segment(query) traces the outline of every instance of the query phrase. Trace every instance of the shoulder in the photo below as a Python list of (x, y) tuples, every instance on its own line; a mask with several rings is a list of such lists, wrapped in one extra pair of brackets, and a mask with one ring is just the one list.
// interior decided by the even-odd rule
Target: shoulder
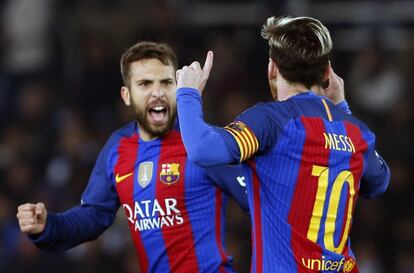
[(370, 128), (362, 121), (356, 117), (352, 115), (349, 115), (348, 117), (349, 121), (359, 128), (362, 132), (371, 132)]
[[(340, 124), (340, 128), (344, 131), (345, 135), (350, 138), (357, 149), (363, 151), (372, 151), (375, 146), (376, 139), (375, 135), (365, 123), (353, 115), (347, 113), (341, 110), (342, 111), (337, 111), (334, 115), (334, 127)], [(324, 126), (330, 126), (328, 121)]]
[(374, 135), (374, 134), (368, 126), (367, 124), (366, 124), (358, 118), (353, 115), (345, 114), (344, 113), (343, 119), (344, 117), (344, 121), (348, 122), (348, 124), (350, 124), (355, 127), (359, 129), (359, 131), (363, 134), (370, 134)]
[(138, 137), (136, 125), (136, 122), (131, 122), (113, 132), (108, 139), (103, 149), (104, 150), (109, 152), (113, 147), (117, 146), (122, 139), (126, 139), (136, 137)]
[(261, 102), (249, 108), (242, 113), (241, 112), (240, 117), (251, 116), (257, 118), (258, 116), (263, 117), (269, 117), (274, 118), (279, 116), (283, 116), (286, 111), (286, 106), (281, 102), (277, 102), (274, 101), (270, 102)]

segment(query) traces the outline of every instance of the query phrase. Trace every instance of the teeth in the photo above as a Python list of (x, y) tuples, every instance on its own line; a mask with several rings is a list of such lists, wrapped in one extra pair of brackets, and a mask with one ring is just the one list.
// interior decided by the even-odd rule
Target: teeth
[(165, 109), (165, 107), (161, 106), (155, 106), (157, 107), (153, 107), (153, 110), (157, 111), (161, 111)]

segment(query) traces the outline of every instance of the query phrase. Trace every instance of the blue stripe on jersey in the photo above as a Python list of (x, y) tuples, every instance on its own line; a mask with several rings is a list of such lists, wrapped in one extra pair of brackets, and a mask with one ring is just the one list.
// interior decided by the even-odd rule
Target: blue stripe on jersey
[[(268, 188), (264, 189), (260, 188), (261, 202), (262, 227), (272, 227), (263, 229), (263, 272), (276, 272), (279, 270), (286, 272), (296, 272), (297, 270), (290, 244), (291, 232), (287, 225), (277, 225), (276, 222), (286, 222), (289, 217), (290, 207), (291, 202), (285, 203), (282, 200), (291, 200), (293, 196), (298, 175), (301, 163), (301, 158), (306, 136), (303, 132), (305, 130), (299, 118), (287, 123), (280, 138), (279, 139), (274, 151), (270, 152), (275, 156), (269, 162), (270, 156), (260, 156), (256, 157), (256, 163), (258, 176), (263, 181), (276, 181), (273, 184), (267, 183)], [(266, 177), (273, 173), (276, 177)], [(271, 250), (275, 248), (279, 249), (276, 252)], [(280, 264), (274, 264), (275, 261), (280, 261)], [(268, 206), (273, 202), (274, 206)], [(273, 231), (278, 229), (278, 233)], [(273, 170), (279, 170), (277, 173)], [(275, 235), (281, 236), (275, 238)], [(273, 219), (279, 218), (278, 221)]]
[[(368, 150), (371, 149), (372, 151), (375, 147), (375, 136), (372, 132), (366, 131), (361, 131), (362, 138), (365, 140), (368, 145)], [(364, 163), (368, 162), (368, 159), (371, 153), (369, 151), (365, 152), (364, 155)], [(365, 173), (367, 166), (365, 163), (364, 166), (362, 174), (366, 174)]]
[[(160, 228), (142, 230), (141, 233), (142, 242), (144, 246), (150, 264), (160, 272), (170, 272), (170, 267), (168, 257)], [(150, 183), (156, 183), (158, 174), (157, 172), (161, 145), (146, 145), (146, 142), (139, 140), (138, 157), (136, 162), (136, 166), (153, 158), (156, 158), (153, 162), (153, 170), (151, 181)], [(142, 188), (138, 183), (138, 172), (136, 172), (134, 179), (134, 200), (151, 200), (150, 206), (151, 206), (156, 197), (156, 187), (146, 186), (148, 187)], [(141, 208), (144, 210), (145, 206), (144, 204), (140, 203)], [(157, 142), (161, 140), (153, 140)]]
[[(185, 182), (187, 204), (186, 205), (195, 244), (195, 249), (198, 263), (200, 269), (206, 268), (211, 270), (220, 268), (217, 262), (222, 260), (215, 236), (215, 224), (211, 223), (215, 220), (216, 202), (212, 202), (215, 198), (216, 187), (213, 186), (210, 181), (206, 180), (205, 172), (198, 166), (187, 160), (186, 165), (185, 177), (190, 177), (193, 179), (186, 179)], [(208, 222), (199, 220), (203, 218), (208, 219)], [(200, 216), (200, 212), (209, 217)], [(222, 213), (222, 219), (224, 223), (224, 216)], [(233, 272), (231, 269), (226, 272)], [(223, 230), (223, 226), (222, 224), (221, 230)]]
[[(206, 262), (209, 262), (209, 251), (200, 246), (202, 244), (197, 244), (200, 240), (200, 239), (209, 234), (206, 228), (208, 225), (199, 221), (199, 214), (196, 212), (204, 211), (205, 214), (209, 213), (210, 208), (207, 207), (207, 203), (211, 205), (211, 201), (214, 196), (212, 195), (210, 190), (204, 189), (203, 192), (195, 193), (189, 190), (185, 190), (186, 206), (187, 210), (189, 219), (191, 224), (191, 228), (193, 232), (193, 236), (195, 244), (195, 250), (198, 263), (200, 265), (199, 268), (209, 268)], [(187, 159), (186, 164), (185, 177), (191, 177), (195, 179), (185, 179), (185, 188), (188, 189), (200, 190), (203, 179), (203, 175), (200, 171), (200, 167), (193, 164)], [(213, 240), (207, 240), (209, 244), (208, 249), (211, 249), (211, 244)], [(196, 195), (200, 195), (196, 198), (199, 202), (194, 202), (192, 198), (195, 198)], [(198, 182), (200, 184), (198, 186), (194, 185), (194, 182)], [(199, 261), (204, 261), (204, 263), (200, 263)]]

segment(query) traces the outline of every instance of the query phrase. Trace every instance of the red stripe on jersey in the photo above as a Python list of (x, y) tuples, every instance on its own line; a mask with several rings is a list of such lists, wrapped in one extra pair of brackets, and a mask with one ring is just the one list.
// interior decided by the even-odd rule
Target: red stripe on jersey
[[(114, 173), (115, 177), (126, 177), (120, 181), (116, 178), (116, 188), (120, 200), (122, 204), (128, 204), (129, 208), (134, 208), (134, 199), (133, 195), (134, 191), (134, 181), (135, 173), (134, 175), (135, 164), (138, 154), (138, 134), (135, 134), (130, 137), (121, 139), (118, 148), (118, 160), (114, 168)], [(130, 231), (137, 253), (140, 266), (142, 272), (148, 272), (148, 259), (139, 231), (135, 231), (135, 225), (128, 220), (128, 224)]]
[[(355, 147), (355, 153), (352, 154), (350, 162), (350, 172), (354, 175), (355, 191), (358, 192), (360, 186), (360, 182), (362, 174), (364, 167), (364, 161), (363, 154), (367, 151), (368, 147), (367, 143), (363, 137), (361, 132), (359, 128), (353, 124), (345, 121), (345, 126), (346, 132), (352, 141)], [(355, 266), (351, 273), (358, 273), (359, 271), (357, 266)], [(355, 210), (355, 203), (358, 195), (357, 194), (353, 201), (353, 207)], [(349, 249), (347, 246), (345, 255), (349, 255)], [(352, 220), (351, 223), (352, 226)], [(352, 214), (353, 216), (353, 211)], [(351, 226), (350, 229), (351, 231)]]
[[(252, 171), (253, 198), (254, 222), (254, 227), (253, 236), (255, 244), (255, 263), (254, 267), (256, 268), (256, 273), (263, 273), (263, 245), (262, 243), (264, 239), (262, 236), (262, 223), (261, 216), (260, 181), (257, 175), (256, 169), (256, 165), (253, 159), (247, 162)], [(253, 263), (252, 266), (253, 268)]]
[(228, 262), (226, 253), (225, 252), (223, 248), (221, 233), (221, 228), (222, 224), (221, 222), (222, 218), (221, 216), (223, 204), (223, 198), (221, 190), (218, 188), (216, 189), (215, 200), (215, 206), (216, 210), (215, 215), (215, 224), (216, 222), (215, 228), (216, 242), (219, 249), (220, 254), (222, 262), (219, 268), (219, 272), (224, 273), (226, 272), (224, 265)]
[(302, 264), (302, 259), (321, 257), (322, 251), (321, 247), (307, 239), (307, 235), (317, 194), (318, 182), (318, 177), (312, 175), (312, 171), (313, 165), (328, 166), (329, 156), (329, 150), (324, 148), (325, 144), (323, 134), (325, 128), (322, 118), (308, 118), (302, 117), (301, 120), (306, 132), (306, 137), (302, 153), (302, 157), (296, 184), (291, 204), (288, 221), (291, 227), (291, 245), (295, 260), (298, 267), (298, 273), (308, 272)]
[[(179, 210), (179, 214), (171, 210), (170, 217), (174, 217), (174, 225), (163, 225), (161, 229), (170, 266), (170, 272), (183, 273), (183, 272), (194, 273), (199, 272), (198, 264), (196, 255), (194, 238), (190, 221), (186, 207), (185, 186), (185, 171), (187, 156), (186, 151), (181, 139), (179, 132), (172, 130), (164, 136), (161, 145), (160, 157), (158, 163), (156, 186), (156, 197), (167, 215), (168, 210), (165, 203), (165, 199), (175, 196), (177, 198), (175, 208)], [(162, 165), (165, 164), (164, 167), (174, 164), (179, 164), (178, 170), (179, 176), (177, 181), (169, 184), (164, 182), (165, 178), (161, 178)], [(182, 217), (182, 224), (180, 221), (178, 217)]]

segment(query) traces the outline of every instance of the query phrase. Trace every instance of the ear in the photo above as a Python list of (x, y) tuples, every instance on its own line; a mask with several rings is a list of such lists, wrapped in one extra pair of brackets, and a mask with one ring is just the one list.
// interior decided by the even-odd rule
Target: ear
[(323, 77), (323, 82), (325, 82), (329, 79), (331, 68), (331, 64), (329, 60), (328, 63), (328, 64), (325, 69)]
[(268, 70), (268, 77), (269, 81), (272, 81), (276, 79), (278, 70), (276, 63), (270, 58), (269, 57)]
[(129, 88), (125, 86), (122, 86), (120, 92), (122, 98), (126, 106), (130, 106), (131, 104), (131, 97)]

